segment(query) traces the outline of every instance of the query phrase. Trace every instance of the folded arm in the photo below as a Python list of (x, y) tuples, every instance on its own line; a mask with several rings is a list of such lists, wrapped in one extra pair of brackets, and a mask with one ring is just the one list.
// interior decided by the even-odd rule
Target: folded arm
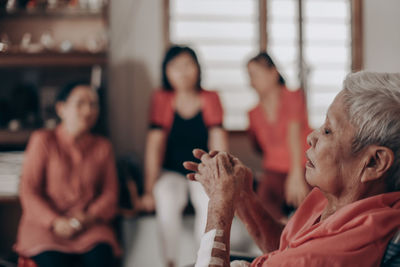
[(239, 218), (244, 224), (247, 230), (263, 253), (268, 253), (279, 248), (280, 237), (284, 227), (284, 225), (274, 220), (272, 216), (266, 211), (261, 202), (254, 192), (252, 191), (250, 192), (241, 192), (241, 196), (236, 209), (236, 214)]

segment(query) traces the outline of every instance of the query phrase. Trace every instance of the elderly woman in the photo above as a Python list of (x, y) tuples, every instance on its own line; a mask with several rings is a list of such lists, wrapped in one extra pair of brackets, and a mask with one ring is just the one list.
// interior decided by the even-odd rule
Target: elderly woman
[(25, 156), (20, 188), (20, 198), (23, 210), (22, 216), (19, 227), (16, 250), (22, 256), (33, 259), (39, 267), (54, 266), (76, 266), (78, 261), (80, 266), (113, 266), (113, 254), (121, 253), (110, 222), (115, 215), (117, 204), (117, 183), (113, 152), (111, 144), (105, 138), (89, 133), (97, 120), (99, 112), (98, 99), (96, 92), (88, 85), (79, 83), (73, 83), (62, 89), (57, 99), (56, 110), (61, 120), (61, 124), (54, 130), (40, 130), (33, 133), (30, 139)]
[(328, 111), (325, 123), (307, 137), (311, 148), (307, 151), (306, 178), (307, 183), (314, 188), (285, 227), (277, 222), (265, 211), (251, 188), (252, 173), (238, 159), (224, 152), (212, 152), (208, 154), (200, 150), (194, 150), (195, 157), (201, 158), (202, 163), (198, 165), (192, 162), (185, 162), (185, 167), (198, 173), (188, 175), (202, 184), (210, 198), (206, 233), (203, 238), (197, 264), (201, 266), (229, 266), (229, 243), (231, 222), (235, 213), (239, 216), (265, 255), (258, 257), (250, 266), (379, 266), (388, 243), (400, 226), (400, 119), (400, 74), (361, 72), (348, 75), (344, 82), (344, 88), (337, 96)]

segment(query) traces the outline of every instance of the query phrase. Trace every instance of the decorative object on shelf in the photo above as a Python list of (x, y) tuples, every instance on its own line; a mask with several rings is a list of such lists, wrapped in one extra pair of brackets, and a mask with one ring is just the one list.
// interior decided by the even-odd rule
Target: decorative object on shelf
[(41, 9), (45, 9), (47, 5), (47, 0), (29, 0), (26, 6), (27, 9), (34, 9), (38, 8)]
[(57, 0), (47, 0), (47, 9), (56, 9), (58, 7), (59, 1)]
[(88, 7), (88, 0), (79, 0), (79, 5), (80, 9), (87, 9)]
[(32, 37), (31, 33), (25, 33), (22, 38), (21, 41), (20, 46), (20, 50), (24, 52), (31, 53), (37, 53), (42, 52), (44, 48), (42, 44), (40, 43), (32, 43)]
[(7, 34), (3, 33), (1, 36), (0, 43), (0, 52), (5, 52), (10, 48), (11, 44), (11, 43)]
[(65, 40), (61, 42), (60, 47), (60, 52), (64, 53), (71, 52), (73, 50), (73, 46), (72, 42), (68, 40)]
[(72, 8), (77, 8), (79, 3), (79, 0), (71, 0), (68, 2), (68, 6)]
[(95, 13), (100, 12), (107, 4), (108, 6), (108, 1), (104, 0), (0, 0), (0, 9), (5, 9), (7, 13), (13, 13), (25, 10), (29, 12), (44, 11), (48, 10), (57, 12), (61, 10), (78, 11), (88, 11), (91, 13)]
[(21, 128), (21, 123), (20, 121), (16, 119), (13, 119), (9, 121), (8, 126), (8, 130), (10, 130), (12, 132), (16, 132), (20, 130)]
[(106, 5), (106, 1), (102, 0), (79, 0), (79, 5), (81, 9), (87, 9), (93, 12), (98, 12)]
[[(0, 96), (0, 150), (25, 149), (30, 133), (38, 127), (54, 128), (58, 121), (54, 108), (55, 96), (59, 90), (60, 86), (70, 79), (88, 79), (95, 88), (101, 88), (106, 79), (104, 69), (107, 65), (108, 37), (108, 30), (107, 1), (101, 0), (0, 0), (0, 77), (2, 81), (2, 88)], [(26, 83), (34, 86), (35, 95), (28, 97), (24, 96), (25, 92), (16, 93), (22, 82), (26, 88)], [(26, 99), (38, 100), (38, 108), (33, 112), (28, 110), (29, 103)], [(103, 128), (99, 131), (103, 133), (107, 132)], [(25, 113), (19, 112), (26, 107)]]
[(90, 83), (93, 88), (93, 89), (98, 90), (101, 86), (102, 68), (100, 66), (96, 65), (94, 66), (93, 66), (91, 79)]
[(55, 41), (50, 31), (46, 31), (41, 35), (40, 40), (40, 42), (43, 47), (47, 50), (54, 50), (55, 46)]
[(103, 0), (88, 0), (88, 8), (92, 11), (96, 11), (96, 12), (100, 11), (103, 6)]
[(17, 1), (15, 0), (8, 0), (6, 6), (6, 11), (9, 12), (14, 12), (17, 8)]
[(97, 53), (108, 50), (107, 49), (108, 42), (107, 37), (105, 31), (101, 31), (94, 35), (91, 35), (86, 38), (85, 47), (83, 47), (84, 52)]
[(22, 37), (20, 45), (20, 49), (24, 51), (28, 50), (29, 46), (31, 43), (32, 36), (31, 33), (24, 33)]

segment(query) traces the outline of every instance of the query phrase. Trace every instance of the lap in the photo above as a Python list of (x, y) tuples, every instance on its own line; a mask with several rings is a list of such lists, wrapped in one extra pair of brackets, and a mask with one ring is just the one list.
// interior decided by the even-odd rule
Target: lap
[(32, 257), (32, 258), (36, 264), (40, 267), (48, 267), (57, 266), (64, 267), (73, 266), (74, 256), (74, 255), (69, 254), (57, 251), (45, 251), (41, 253)]
[(84, 267), (106, 267), (113, 266), (114, 260), (112, 249), (110, 245), (104, 243), (100, 243), (93, 248), (87, 252), (80, 254), (76, 254), (66, 253), (58, 251), (45, 251), (39, 254), (32, 257), (32, 258), (39, 267), (65, 267), (76, 266), (76, 265)]

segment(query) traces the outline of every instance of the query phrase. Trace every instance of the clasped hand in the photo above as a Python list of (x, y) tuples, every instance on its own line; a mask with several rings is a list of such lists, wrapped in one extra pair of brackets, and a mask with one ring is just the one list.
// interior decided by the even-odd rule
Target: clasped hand
[[(94, 218), (91, 216), (82, 212), (78, 212), (72, 217), (67, 217), (61, 216), (55, 219), (53, 223), (53, 231), (56, 236), (66, 239), (71, 239), (71, 238), (79, 233), (89, 226), (94, 223)], [(71, 223), (71, 220), (75, 220), (73, 221)]]
[(222, 203), (231, 203), (234, 209), (242, 194), (248, 192), (252, 191), (252, 171), (244, 165), (239, 159), (225, 152), (212, 151), (208, 153), (200, 149), (193, 150), (193, 154), (197, 159), (201, 160), (201, 163), (189, 162), (184, 162), (184, 167), (189, 170), (194, 172), (187, 175), (190, 180), (194, 180), (200, 182), (204, 188), (211, 201), (215, 200)]

